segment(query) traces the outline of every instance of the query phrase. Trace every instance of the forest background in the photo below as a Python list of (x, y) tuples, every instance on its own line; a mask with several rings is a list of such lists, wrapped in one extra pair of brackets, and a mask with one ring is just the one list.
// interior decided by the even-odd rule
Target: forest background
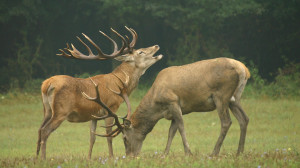
[(49, 1), (43, 0), (1, 0), (0, 11), (0, 43), (1, 49), (0, 60), (0, 93), (4, 94), (15, 89), (30, 92), (38, 92), (42, 81), (50, 76), (64, 74), (79, 77), (86, 77), (98, 74), (111, 72), (118, 64), (117, 60), (98, 61), (76, 60), (63, 58), (56, 55), (59, 49), (65, 47), (67, 42), (75, 44), (80, 50), (86, 52), (85, 48), (78, 41), (75, 37), (85, 33), (90, 37), (107, 53), (112, 52), (112, 44), (97, 31), (101, 30), (112, 36), (121, 45), (120, 40), (109, 31), (110, 26), (123, 34), (128, 34), (124, 26), (132, 27), (138, 33), (139, 37), (136, 48), (146, 47), (157, 44), (161, 47), (159, 54), (163, 54), (164, 58), (149, 69), (140, 81), (142, 86), (151, 84), (158, 72), (166, 67), (174, 65), (181, 65), (205, 59), (220, 57), (228, 57), (237, 59), (245, 63), (251, 71), (252, 75), (248, 89), (249, 93), (256, 92), (274, 97), (283, 96), (300, 96), (300, 63), (300, 0), (294, 0), (166, 0), (162, 1), (154, 0), (149, 1), (143, 0), (53, 0)]

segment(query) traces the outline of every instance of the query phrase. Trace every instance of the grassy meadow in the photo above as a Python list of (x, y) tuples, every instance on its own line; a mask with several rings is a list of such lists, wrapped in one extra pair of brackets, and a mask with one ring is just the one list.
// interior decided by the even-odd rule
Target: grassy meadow
[[(250, 118), (245, 147), (245, 152), (241, 155), (237, 157), (235, 154), (238, 146), (239, 136), (239, 124), (231, 113), (233, 123), (225, 139), (219, 157), (210, 157), (209, 155), (212, 151), (217, 140), (220, 130), (220, 124), (218, 116), (216, 112), (204, 113), (194, 113), (184, 116), (185, 127), (189, 144), (193, 153), (193, 156), (185, 156), (181, 139), (178, 131), (172, 143), (170, 154), (166, 157), (161, 157), (167, 141), (167, 137), (170, 121), (164, 119), (160, 120), (153, 130), (146, 138), (143, 145), (142, 151), (140, 156), (136, 158), (126, 158), (121, 135), (115, 138), (113, 142), (115, 155), (114, 159), (108, 159), (108, 150), (106, 139), (97, 137), (93, 153), (93, 159), (89, 161), (87, 157), (89, 145), (89, 122), (85, 123), (70, 123), (66, 121), (55, 131), (50, 136), (47, 143), (47, 159), (44, 161), (35, 158), (37, 136), (37, 132), (43, 117), (43, 109), (39, 94), (16, 93), (12, 92), (4, 95), (0, 95), (0, 167), (18, 167), (22, 168), (41, 167), (67, 168), (94, 167), (190, 167), (300, 167), (300, 159), (299, 155), (300, 149), (300, 103), (299, 99), (283, 99), (255, 98), (247, 97), (242, 100), (242, 105)], [(137, 90), (130, 98), (134, 110), (141, 98), (145, 91)], [(122, 116), (126, 110), (123, 104), (117, 113)], [(97, 127), (97, 133), (103, 133), (105, 129)], [(102, 120), (99, 124), (103, 124)]]

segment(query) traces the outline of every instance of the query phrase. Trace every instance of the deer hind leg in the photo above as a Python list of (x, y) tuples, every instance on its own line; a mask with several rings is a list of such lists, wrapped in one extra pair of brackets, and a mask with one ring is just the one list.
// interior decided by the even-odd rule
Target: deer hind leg
[(215, 102), (217, 109), (218, 113), (221, 123), (221, 130), (220, 134), (213, 151), (212, 154), (214, 156), (218, 155), (220, 151), (220, 149), (225, 138), (230, 127), (232, 123), (229, 112), (227, 104), (220, 100), (215, 98)]
[[(175, 129), (176, 125), (178, 129), (182, 139), (185, 152), (186, 155), (190, 155), (192, 154), (187, 140), (186, 137), (185, 129), (184, 128), (184, 124), (182, 116), (182, 112), (180, 107), (177, 103), (173, 103), (169, 106), (169, 110), (172, 114), (174, 123), (171, 124), (174, 124), (173, 126), (171, 125), (172, 129)], [(175, 134), (176, 130), (171, 130), (171, 133)], [(174, 137), (174, 135), (169, 135), (172, 136)], [(172, 139), (169, 139), (172, 141), (173, 137)]]
[(44, 112), (44, 118), (42, 123), (38, 131), (38, 135), (37, 148), (36, 155), (38, 156), (40, 151), (41, 143), (41, 130), (45, 125), (51, 118), (52, 114), (52, 110), (48, 101), (47, 100), (47, 96), (46, 98), (43, 94), (43, 98)]
[(95, 142), (96, 137), (94, 133), (95, 133), (97, 124), (97, 120), (93, 120), (91, 121), (90, 132), (90, 146), (89, 150), (88, 159), (91, 159), (92, 154), (92, 150)]
[(56, 115), (54, 115), (41, 129), (41, 143), (40, 141), (41, 147), (41, 152), (42, 150), (41, 156), (44, 160), (46, 157), (46, 143), (49, 136), (55, 129), (59, 127), (62, 122), (66, 119), (66, 116)]
[(234, 94), (234, 98), (230, 101), (229, 106), (230, 110), (231, 110), (235, 117), (238, 121), (240, 126), (240, 138), (239, 145), (237, 153), (238, 154), (242, 153), (244, 150), (245, 139), (246, 137), (247, 127), (249, 120), (248, 116), (246, 114), (242, 108), (240, 104), (240, 100), (247, 81), (243, 75), (240, 78), (240, 82)]
[(168, 139), (166, 147), (164, 153), (164, 155), (167, 155), (169, 152), (172, 141), (178, 128), (178, 126), (175, 121), (176, 120), (172, 120), (171, 125), (169, 129)]
[[(112, 157), (114, 156), (113, 151), (112, 139), (114, 138), (110, 137), (107, 137), (107, 140), (109, 152), (109, 156)], [(112, 125), (114, 121), (114, 119), (112, 118), (107, 118), (106, 117), (105, 122), (107, 126), (109, 125)], [(106, 128), (106, 133), (108, 134), (112, 132), (112, 127), (108, 127), (110, 128)]]
[(238, 121), (240, 126), (240, 137), (238, 149), (237, 154), (239, 154), (243, 152), (244, 150), (244, 146), (246, 137), (247, 127), (249, 120), (249, 119), (244, 111), (241, 107), (239, 103), (237, 102), (230, 102), (229, 106), (230, 108), (230, 109)]

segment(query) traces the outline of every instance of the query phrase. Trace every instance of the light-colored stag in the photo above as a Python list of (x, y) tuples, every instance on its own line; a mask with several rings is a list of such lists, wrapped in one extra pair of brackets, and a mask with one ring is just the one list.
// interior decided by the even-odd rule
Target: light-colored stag
[[(162, 58), (162, 55), (154, 56), (155, 53), (159, 50), (159, 46), (155, 45), (151, 47), (134, 50), (138, 35), (133, 29), (125, 27), (133, 37), (132, 41), (130, 42), (128, 37), (125, 38), (113, 29), (111, 29), (116, 35), (122, 39), (122, 46), (119, 50), (116, 42), (104, 33), (99, 31), (112, 42), (114, 46), (114, 50), (112, 54), (106, 54), (101, 51), (100, 47), (91, 40), (87, 35), (83, 34), (83, 35), (96, 49), (98, 54), (94, 55), (90, 48), (77, 36), (78, 40), (87, 48), (89, 54), (85, 55), (76, 49), (72, 43), (70, 48), (68, 44), (64, 50), (60, 49), (61, 53), (59, 56), (63, 56), (69, 58), (96, 60), (115, 59), (122, 62), (118, 67), (114, 69), (112, 73), (99, 75), (91, 77), (91, 79), (98, 83), (103, 84), (99, 88), (102, 92), (102, 101), (115, 113), (124, 99), (128, 107), (128, 97), (136, 86), (137, 86), (140, 78), (150, 66)], [(37, 155), (38, 156), (41, 148), (41, 157), (46, 159), (46, 143), (49, 136), (64, 120), (68, 120), (70, 122), (86, 122), (91, 120), (90, 135), (90, 145), (88, 158), (91, 158), (92, 150), (95, 140), (95, 133), (97, 122), (96, 116), (98, 117), (105, 116), (106, 113), (102, 106), (97, 103), (87, 100), (83, 97), (81, 92), (89, 93), (94, 92), (94, 85), (87, 79), (81, 79), (63, 75), (56, 75), (44, 81), (41, 87), (42, 96), (44, 108), (44, 119), (38, 132)], [(109, 150), (109, 155), (113, 157), (112, 140), (111, 135), (113, 134), (111, 126), (114, 120), (110, 118), (105, 117), (106, 129), (107, 134), (106, 134)]]
[[(201, 61), (186, 65), (169, 67), (161, 71), (158, 75), (152, 86), (140, 103), (136, 110), (130, 118), (129, 124), (125, 124), (118, 126), (119, 132), (123, 132), (123, 138), (127, 155), (131, 155), (135, 156), (139, 154), (144, 140), (146, 136), (153, 128), (160, 119), (165, 118), (171, 121), (167, 143), (164, 154), (168, 154), (172, 140), (177, 130), (179, 130), (183, 143), (185, 154), (192, 154), (187, 140), (182, 115), (188, 114), (192, 112), (205, 112), (217, 110), (221, 124), (221, 132), (211, 155), (218, 155), (223, 141), (232, 122), (230, 117), (229, 110), (230, 109), (239, 122), (240, 128), (240, 139), (237, 154), (243, 152), (244, 148), (247, 127), (249, 120), (240, 104), (241, 96), (250, 74), (246, 66), (242, 63), (236, 60), (227, 58), (218, 58)], [(119, 120), (116, 116), (114, 120)]]

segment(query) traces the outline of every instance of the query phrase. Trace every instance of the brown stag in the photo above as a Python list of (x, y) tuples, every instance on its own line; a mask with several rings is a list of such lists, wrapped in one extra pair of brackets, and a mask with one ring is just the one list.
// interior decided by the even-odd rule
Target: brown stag
[(139, 154), (144, 140), (146, 136), (153, 128), (160, 119), (165, 118), (172, 121), (170, 126), (167, 144), (164, 153), (168, 155), (172, 140), (178, 129), (183, 142), (184, 149), (186, 154), (192, 154), (187, 140), (182, 115), (188, 114), (192, 112), (205, 112), (217, 110), (221, 124), (221, 132), (211, 155), (218, 155), (224, 139), (232, 123), (229, 112), (229, 108), (240, 124), (240, 139), (237, 154), (243, 152), (245, 142), (247, 127), (249, 120), (240, 104), (241, 96), (250, 74), (246, 66), (242, 63), (236, 60), (227, 58), (218, 58), (201, 61), (186, 65), (169, 67), (161, 71), (158, 75), (152, 86), (140, 103), (136, 110), (130, 118), (131, 124), (126, 124), (118, 128), (123, 134), (123, 139), (127, 155), (131, 155), (135, 156)]
[[(93, 76), (91, 79), (98, 83), (102, 84), (99, 88), (102, 92), (102, 100), (111, 110), (114, 114), (116, 112), (123, 100), (120, 96), (114, 93), (118, 92), (127, 99), (127, 98), (138, 84), (140, 78), (150, 66), (162, 58), (162, 55), (154, 56), (155, 53), (159, 50), (159, 46), (155, 45), (151, 47), (134, 50), (138, 35), (133, 29), (125, 27), (133, 37), (132, 41), (130, 42), (128, 37), (125, 38), (113, 29), (111, 29), (116, 35), (122, 39), (122, 46), (119, 50), (116, 42), (104, 33), (99, 31), (112, 42), (114, 46), (114, 50), (112, 54), (106, 54), (101, 51), (100, 47), (91, 40), (87, 35), (83, 34), (83, 35), (96, 49), (98, 54), (94, 55), (90, 48), (77, 36), (78, 40), (87, 48), (89, 54), (85, 55), (76, 49), (72, 43), (70, 48), (68, 44), (64, 50), (60, 49), (61, 53), (57, 55), (69, 58), (96, 60), (115, 59), (122, 62), (118, 67), (114, 69), (112, 73)], [(89, 158), (91, 158), (92, 150), (95, 140), (95, 133), (97, 121), (94, 116), (102, 116), (106, 114), (102, 107), (97, 103), (89, 101), (82, 97), (81, 92), (92, 93), (94, 88), (89, 79), (81, 79), (63, 75), (56, 75), (44, 81), (41, 87), (42, 96), (44, 108), (44, 119), (38, 132), (37, 155), (38, 156), (41, 148), (41, 157), (46, 159), (46, 143), (49, 136), (64, 120), (68, 120), (70, 122), (86, 122), (91, 120)], [(109, 155), (113, 157), (112, 138), (108, 136), (107, 140), (109, 149)], [(106, 118), (105, 121), (106, 125), (110, 125), (114, 122), (113, 118)], [(107, 127), (106, 131), (108, 135), (112, 131), (112, 127)]]

